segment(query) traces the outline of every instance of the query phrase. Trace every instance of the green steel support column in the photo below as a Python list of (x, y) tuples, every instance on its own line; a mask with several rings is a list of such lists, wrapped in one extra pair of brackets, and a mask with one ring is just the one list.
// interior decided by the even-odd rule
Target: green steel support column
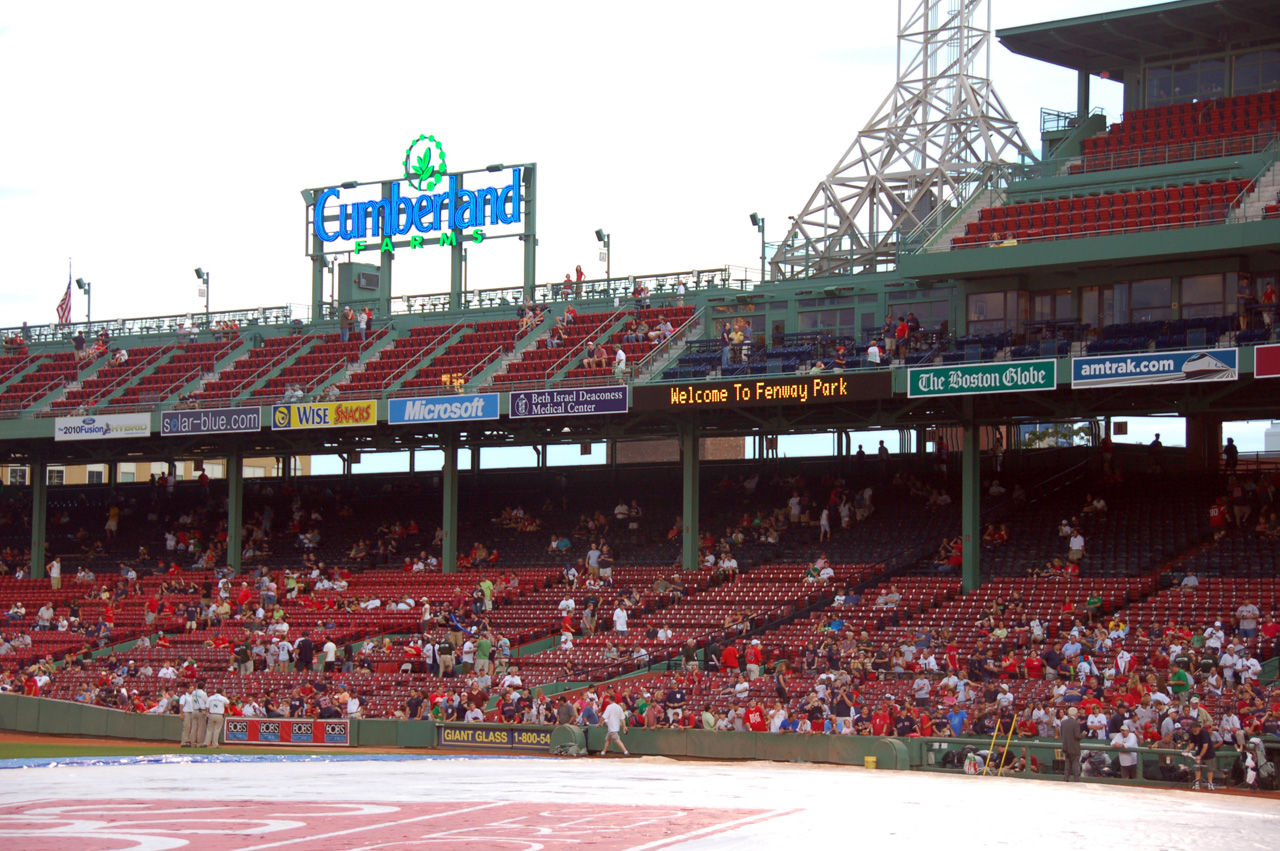
[(1089, 112), (1090, 94), (1090, 76), (1089, 72), (1083, 70), (1078, 72), (1077, 97), (1077, 117), (1082, 120), (1088, 117)]
[[(461, 308), (462, 301), (463, 280), (464, 270), (464, 250), (463, 241), (464, 235), (461, 230), (448, 231), (455, 240), (450, 250), (451, 260), (451, 271), (449, 309), (455, 311)], [(458, 189), (462, 189), (463, 175), (456, 175)], [(449, 210), (450, 216), (453, 210)]]
[[(962, 573), (962, 592), (969, 593), (980, 585), (980, 555), (981, 541), (980, 518), (980, 465), (979, 426), (969, 417), (962, 438), (962, 532), (963, 550)], [(972, 414), (972, 402), (966, 398), (966, 414)]]
[(524, 257), (523, 269), (524, 275), (523, 287), (525, 298), (531, 298), (536, 288), (536, 258), (537, 234), (536, 211), (537, 169), (536, 164), (528, 164), (522, 173), (524, 201), (524, 234), (522, 238)]
[(241, 558), (243, 550), (242, 534), (243, 530), (243, 500), (244, 496), (243, 469), (243, 452), (238, 446), (227, 456), (228, 514), (227, 547), (227, 563), (238, 575), (241, 570)]
[[(391, 309), (392, 283), (392, 268), (394, 256), (394, 251), (379, 251), (379, 312), (383, 315), (377, 318), (390, 317)], [(393, 181), (382, 183), (382, 199), (389, 202), (391, 198)]]
[(47, 464), (43, 456), (33, 455), (30, 466), (32, 500), (31, 523), (31, 576), (38, 579), (45, 577), (45, 553), (47, 514)]
[(444, 454), (444, 462), (442, 472), (442, 492), (443, 508), (442, 527), (444, 532), (441, 559), (443, 572), (452, 573), (457, 571), (458, 481), (458, 460), (457, 439), (455, 434), (446, 434), (442, 447)]
[(682, 565), (685, 571), (696, 571), (699, 567), (699, 540), (698, 536), (699, 498), (699, 443), (696, 423), (692, 422), (682, 425), (680, 434), (683, 475), (682, 479), (683, 531)]

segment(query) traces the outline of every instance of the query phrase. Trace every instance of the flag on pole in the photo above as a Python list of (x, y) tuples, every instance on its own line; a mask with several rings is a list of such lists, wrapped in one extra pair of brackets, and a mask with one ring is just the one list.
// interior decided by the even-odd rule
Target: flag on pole
[(69, 276), (66, 290), (64, 295), (57, 305), (57, 318), (59, 324), (69, 324), (71, 317), (72, 283), (70, 266), (69, 269)]

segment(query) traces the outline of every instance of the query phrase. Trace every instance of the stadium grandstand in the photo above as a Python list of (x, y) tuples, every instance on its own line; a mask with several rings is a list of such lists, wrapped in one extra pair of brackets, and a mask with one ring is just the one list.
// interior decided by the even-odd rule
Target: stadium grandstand
[[(103, 728), (198, 748), (268, 741), (262, 724), (328, 721), (342, 744), (476, 747), (482, 729), (510, 751), (602, 749), (607, 706), (622, 705), (632, 753), (863, 762), (926, 771), (1267, 790), (1280, 746), (1280, 459), (1223, 442), (1223, 423), (1274, 418), (1280, 410), (1280, 168), (1280, 6), (1259, 0), (1186, 0), (1098, 15), (979, 34), (1079, 81), (1076, 108), (1044, 110), (1037, 155), (996, 107), (951, 118), (996, 129), (1011, 154), (973, 158), (946, 190), (902, 176), (846, 185), (896, 216), (892, 229), (867, 224), (848, 197), (817, 193), (784, 241), (768, 248), (766, 281), (736, 266), (540, 283), (533, 272), (536, 165), (462, 172), (472, 184), (496, 176), (478, 215), (511, 215), (525, 247), (523, 285), (467, 292), (457, 262), (450, 292), (407, 296), (390, 292), (392, 254), (423, 238), (398, 231), (377, 251), (400, 180), (305, 190), (313, 303), (306, 319), (283, 307), (6, 329), (0, 372), (0, 711), (24, 729), (58, 732), (109, 712)], [(1126, 443), (1118, 422), (1165, 414), (1185, 421), (1185, 447)], [(364, 191), (372, 262), (354, 262), (337, 199)], [(441, 469), (355, 475), (361, 455), (440, 451)], [(1123, 115), (1090, 111), (1089, 85), (1102, 78), (1124, 84)], [(829, 458), (779, 458), (778, 439), (800, 436), (828, 442)], [(605, 446), (604, 463), (557, 467), (548, 454), (587, 443)], [(490, 469), (480, 458), (508, 447), (532, 447), (536, 465)], [(298, 460), (338, 454), (342, 475), (310, 475)], [(325, 298), (324, 275), (339, 252), (338, 299)], [(904, 187), (934, 187), (926, 207)]]

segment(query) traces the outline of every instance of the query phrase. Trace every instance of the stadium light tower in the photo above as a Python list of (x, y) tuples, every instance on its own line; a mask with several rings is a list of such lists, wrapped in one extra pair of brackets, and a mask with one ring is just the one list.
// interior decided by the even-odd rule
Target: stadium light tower
[(210, 290), (209, 285), (210, 275), (198, 266), (194, 271), (196, 276), (202, 281), (203, 285), (206, 304), (206, 328), (211, 328), (210, 313)]
[(595, 233), (596, 237), (600, 243), (602, 243), (606, 251), (606, 280), (611, 280), (611, 258), (610, 235), (605, 233), (602, 229), (597, 229)]
[(87, 303), (86, 306), (86, 324), (91, 326), (91, 282), (87, 282), (82, 278), (77, 278), (75, 282), (77, 286), (86, 296)]
[(771, 260), (774, 278), (796, 278), (886, 270), (896, 266), (897, 242), (936, 213), (933, 223), (939, 223), (974, 193), (991, 186), (1001, 173), (1001, 165), (1023, 157), (1035, 159), (990, 81), (991, 0), (898, 0), (898, 71), (896, 84), (834, 168), (815, 189)]
[(765, 270), (766, 266), (765, 219), (754, 212), (750, 214), (751, 224), (756, 227), (761, 236), (761, 284), (766, 280)]

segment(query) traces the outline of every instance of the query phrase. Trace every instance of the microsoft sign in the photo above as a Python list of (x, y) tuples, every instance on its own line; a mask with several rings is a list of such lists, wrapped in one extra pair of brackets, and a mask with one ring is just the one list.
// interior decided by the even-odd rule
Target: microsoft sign
[(971, 364), (913, 368), (908, 371), (908, 398), (926, 397), (1052, 390), (1056, 387), (1056, 362), (1051, 359), (1030, 361)]

